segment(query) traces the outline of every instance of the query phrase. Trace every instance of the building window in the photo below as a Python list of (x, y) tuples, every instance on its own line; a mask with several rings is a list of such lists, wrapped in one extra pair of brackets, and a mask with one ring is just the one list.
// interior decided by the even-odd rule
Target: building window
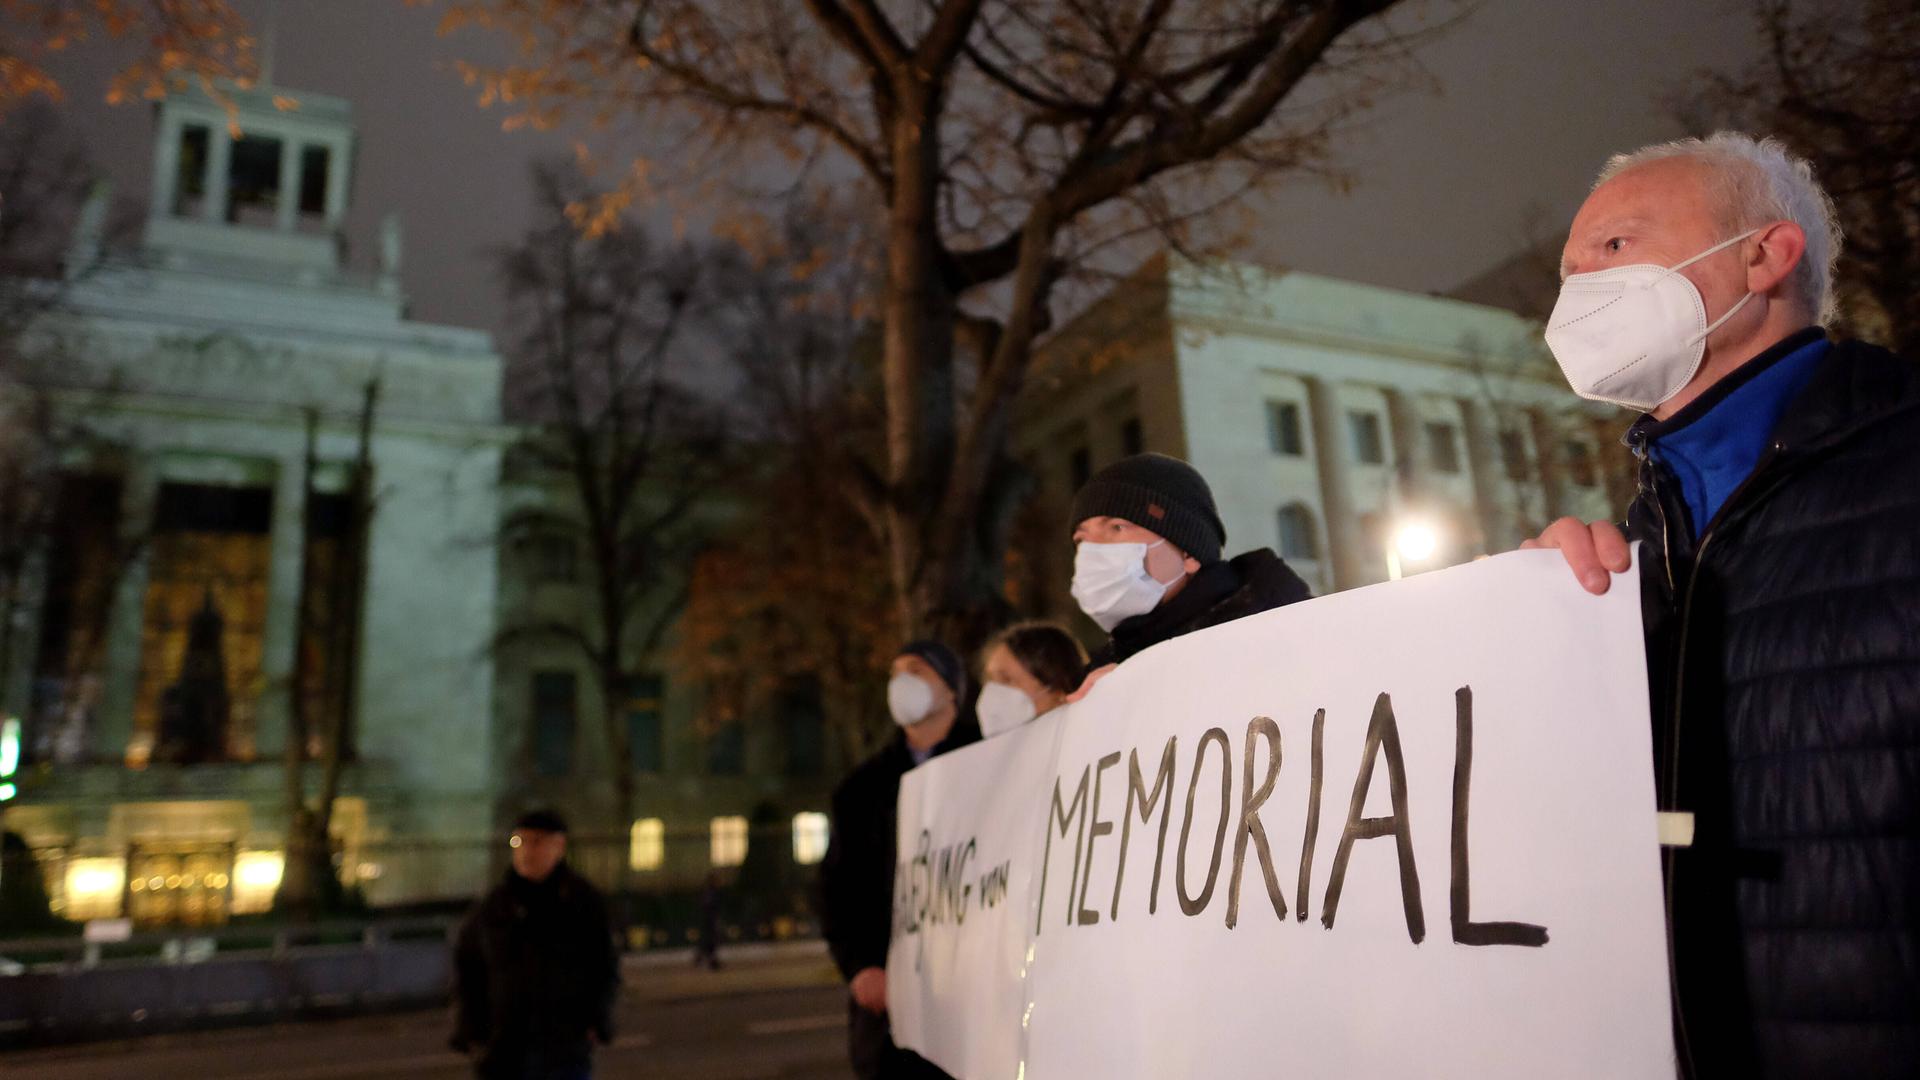
[(631, 678), (625, 709), (632, 769), (637, 772), (656, 773), (664, 770), (664, 747), (663, 714), (664, 680), (656, 675), (642, 675)]
[(1499, 445), (1504, 471), (1508, 480), (1516, 483), (1525, 482), (1529, 477), (1529, 467), (1526, 443), (1523, 435), (1515, 430), (1502, 430), (1499, 435)]
[(1304, 444), (1301, 422), (1301, 410), (1297, 403), (1289, 401), (1269, 400), (1266, 404), (1269, 441), (1271, 451), (1277, 455), (1294, 456), (1304, 456)]
[(281, 160), (282, 146), (280, 138), (245, 135), (230, 143), (229, 178), (225, 218), (229, 223), (264, 226), (276, 225), (277, 210), (282, 194)]
[(792, 827), (793, 856), (796, 863), (803, 865), (813, 865), (822, 861), (828, 848), (830, 833), (830, 822), (827, 814), (819, 812), (802, 812), (793, 817)]
[(794, 777), (818, 776), (825, 771), (825, 718), (817, 685), (809, 683), (791, 689), (783, 696), (782, 709), (786, 734), (787, 774)]
[(269, 911), (284, 874), (284, 854), (278, 851), (257, 850), (238, 853), (233, 865), (231, 910), (236, 914), (255, 914)]
[(1071, 489), (1076, 492), (1086, 485), (1091, 475), (1091, 459), (1090, 450), (1084, 445), (1070, 452), (1068, 459), (1068, 472)]
[(62, 914), (71, 921), (80, 922), (98, 918), (110, 918), (120, 916), (126, 883), (127, 864), (123, 857), (93, 857), (67, 859), (63, 881)]
[(1124, 456), (1132, 456), (1142, 453), (1144, 449), (1144, 435), (1141, 421), (1137, 416), (1126, 420), (1121, 424), (1119, 429), (1121, 449)]
[(1425, 425), (1429, 456), (1434, 471), (1445, 474), (1459, 474), (1461, 467), (1456, 427), (1452, 424), (1444, 422), (1430, 422)]
[(632, 870), (638, 872), (650, 872), (659, 870), (664, 862), (664, 822), (658, 818), (637, 819), (632, 825), (630, 832), (629, 866)]
[(578, 546), (573, 536), (560, 532), (540, 532), (527, 537), (522, 543), (530, 577), (535, 584), (571, 584), (578, 581)]
[(1579, 440), (1569, 440), (1564, 443), (1563, 450), (1570, 478), (1576, 486), (1591, 488), (1599, 483), (1594, 452), (1588, 444)]
[(182, 128), (178, 154), (173, 211), (176, 216), (191, 217), (200, 216), (204, 208), (206, 171), (209, 163), (210, 130), (206, 126), (190, 125)]
[(723, 724), (709, 735), (707, 742), (709, 774), (719, 776), (741, 775), (744, 771), (744, 726), (736, 721)]
[(577, 682), (575, 674), (569, 671), (547, 671), (534, 674), (532, 686), (532, 705), (534, 729), (534, 762), (539, 775), (555, 777), (568, 775), (571, 771), (575, 737), (577, 698)]
[(1384, 465), (1385, 459), (1380, 416), (1374, 412), (1353, 411), (1348, 414), (1349, 428), (1355, 461), (1360, 464), (1371, 465)]
[(330, 167), (330, 152), (327, 147), (309, 145), (301, 147), (299, 189), (299, 214), (303, 225), (315, 224), (312, 219), (323, 219), (326, 212)]
[(1302, 504), (1295, 503), (1281, 509), (1278, 514), (1280, 552), (1283, 558), (1298, 561), (1310, 561), (1319, 559), (1319, 553), (1314, 518), (1311, 511)]
[(160, 484), (147, 551), (149, 569), (142, 616), (141, 666), (134, 715), (134, 736), (127, 749), (127, 763), (140, 768), (154, 760), (183, 764), (252, 759), (255, 711), (261, 694), (271, 555), (270, 538), (273, 495), (271, 488), (169, 483)]
[(307, 754), (317, 758), (325, 749), (322, 732), (337, 722), (346, 724), (339, 741), (343, 752), (351, 758), (355, 741), (354, 712), (351, 706), (347, 657), (355, 656), (362, 583), (354, 578), (361, 531), (355, 528), (355, 501), (348, 495), (314, 493), (305, 507), (304, 596), (308, 604), (300, 619), (298, 652), (303, 662), (297, 688), (303, 709), (294, 722), (304, 721)]
[[(36, 659), (37, 670), (20, 748), (21, 760), (66, 763), (77, 760), (89, 742), (100, 695), (94, 692), (102, 677), (103, 648), (112, 608), (111, 598), (122, 566), (121, 482), (114, 477), (65, 472), (57, 477), (53, 516), (42, 526), (46, 556)], [(0, 768), (0, 784), (6, 781), (4, 768)]]
[(745, 860), (749, 844), (749, 829), (747, 819), (743, 816), (721, 816), (712, 819), (710, 825), (710, 861), (712, 866), (719, 868), (739, 867)]

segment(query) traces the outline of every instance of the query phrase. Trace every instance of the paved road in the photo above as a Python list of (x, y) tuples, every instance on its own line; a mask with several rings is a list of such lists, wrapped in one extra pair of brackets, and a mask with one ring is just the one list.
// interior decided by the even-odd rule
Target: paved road
[[(597, 1075), (602, 1080), (844, 1080), (848, 1075), (844, 1047), (845, 999), (824, 959), (813, 952), (739, 961), (717, 974), (660, 965), (628, 965), (615, 1045), (599, 1053)], [(460, 1059), (445, 1049), (446, 1015), (438, 1011), (145, 1038), (107, 1044), (0, 1055), (0, 1075), (10, 1080), (346, 1080), (407, 1077), (411, 1080), (456, 1080), (472, 1076)]]

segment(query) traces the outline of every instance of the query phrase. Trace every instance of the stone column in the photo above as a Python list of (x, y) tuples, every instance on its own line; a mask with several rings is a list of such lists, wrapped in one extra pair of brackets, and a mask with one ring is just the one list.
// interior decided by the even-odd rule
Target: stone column
[(177, 114), (168, 113), (167, 121), (155, 135), (154, 171), (151, 178), (149, 218), (172, 216), (178, 191), (179, 155), (182, 127)]
[(205, 193), (203, 216), (208, 222), (223, 223), (228, 199), (230, 163), (232, 140), (229, 128), (223, 124), (211, 125), (209, 136), (209, 161), (207, 174), (203, 189)]
[(279, 193), (276, 208), (276, 226), (280, 231), (291, 232), (296, 228), (298, 211), (301, 199), (301, 188), (302, 178), (300, 166), (301, 143), (290, 137), (285, 137), (281, 144)]
[(337, 230), (343, 227), (347, 209), (351, 144), (345, 140), (328, 142), (328, 182), (325, 215), (327, 227), (331, 230)]
[(1322, 378), (1305, 375), (1315, 457), (1321, 488), (1321, 497), (1335, 590), (1349, 588), (1369, 582), (1368, 558), (1348, 487), (1350, 468), (1345, 440), (1341, 436), (1342, 411), (1333, 388)]
[(1549, 522), (1570, 512), (1567, 499), (1565, 470), (1562, 458), (1560, 429), (1551, 416), (1541, 409), (1527, 409), (1526, 415), (1535, 451), (1535, 467), (1542, 489), (1541, 509), (1545, 519), (1531, 524), (1543, 528)]
[(1517, 538), (1511, 538), (1505, 496), (1508, 486), (1497, 446), (1497, 425), (1486, 404), (1478, 399), (1462, 398), (1459, 403), (1469, 470), (1474, 493), (1474, 507), (1481, 535), (1480, 546), (1484, 552), (1504, 551), (1517, 543)]
[(1393, 452), (1393, 463), (1400, 499), (1417, 503), (1429, 493), (1429, 476), (1431, 464), (1424, 440), (1420, 416), (1404, 392), (1390, 388), (1385, 391)]
[(262, 647), (262, 693), (256, 707), (255, 752), (261, 758), (272, 758), (284, 752), (290, 722), (293, 679), (299, 632), (299, 603), (305, 539), (303, 458), (287, 457), (278, 462), (274, 479), (268, 572), (268, 592)]
[(125, 761), (133, 731), (133, 714), (141, 671), (144, 613), (159, 477), (153, 460), (136, 458), (127, 466), (120, 510), (120, 531), (123, 544), (135, 553), (123, 569), (110, 609), (101, 669), (103, 684), (89, 741), (89, 757), (104, 762)]

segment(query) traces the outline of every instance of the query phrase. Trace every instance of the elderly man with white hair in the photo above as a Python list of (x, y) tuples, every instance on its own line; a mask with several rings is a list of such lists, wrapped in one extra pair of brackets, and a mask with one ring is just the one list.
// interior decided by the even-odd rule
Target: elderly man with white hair
[(1660, 810), (1668, 811), (1665, 862), (1677, 1043), (1682, 1071), (1693, 1077), (1918, 1077), (1920, 1066), (1920, 367), (1867, 343), (1829, 340), (1821, 325), (1834, 315), (1832, 271), (1841, 241), (1832, 203), (1806, 164), (1774, 140), (1724, 133), (1651, 147), (1610, 160), (1573, 223), (1562, 256), (1563, 287), (1545, 338), (1576, 393), (1643, 412), (1624, 440), (1641, 461), (1639, 490), (1624, 527), (1563, 518), (1525, 546), (1557, 548), (1590, 592), (1629, 568), (1628, 538), (1640, 542)]

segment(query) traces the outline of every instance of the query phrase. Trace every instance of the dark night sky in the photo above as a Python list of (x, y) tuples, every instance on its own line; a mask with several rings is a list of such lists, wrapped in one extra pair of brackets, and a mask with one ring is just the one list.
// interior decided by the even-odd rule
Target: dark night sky
[[(1445, 291), (1510, 256), (1521, 243), (1531, 214), (1559, 229), (1583, 196), (1591, 176), (1607, 154), (1677, 133), (1660, 101), (1700, 69), (1738, 65), (1753, 43), (1746, 5), (1735, 0), (1484, 0), (1462, 25), (1421, 49), (1421, 60), (1441, 90), (1392, 97), (1339, 146), (1341, 160), (1359, 182), (1346, 196), (1307, 181), (1265, 203), (1249, 254), (1305, 270), (1418, 291)], [(349, 242), (356, 264), (370, 261), (377, 221), (389, 209), (401, 212), (406, 234), (406, 284), (416, 318), (497, 330), (498, 294), (483, 252), (512, 240), (528, 222), (527, 162), (567, 150), (564, 135), (501, 132), (500, 113), (479, 111), (447, 62), (490, 47), (483, 37), (436, 38), (436, 12), (386, 0), (240, 0), (238, 7), (253, 18), (275, 9), (274, 83), (351, 99), (361, 124)], [(123, 193), (142, 196), (148, 184), (151, 110), (139, 105), (110, 108), (100, 103), (111, 57), (96, 49), (60, 67), (70, 96), (61, 111)]]

